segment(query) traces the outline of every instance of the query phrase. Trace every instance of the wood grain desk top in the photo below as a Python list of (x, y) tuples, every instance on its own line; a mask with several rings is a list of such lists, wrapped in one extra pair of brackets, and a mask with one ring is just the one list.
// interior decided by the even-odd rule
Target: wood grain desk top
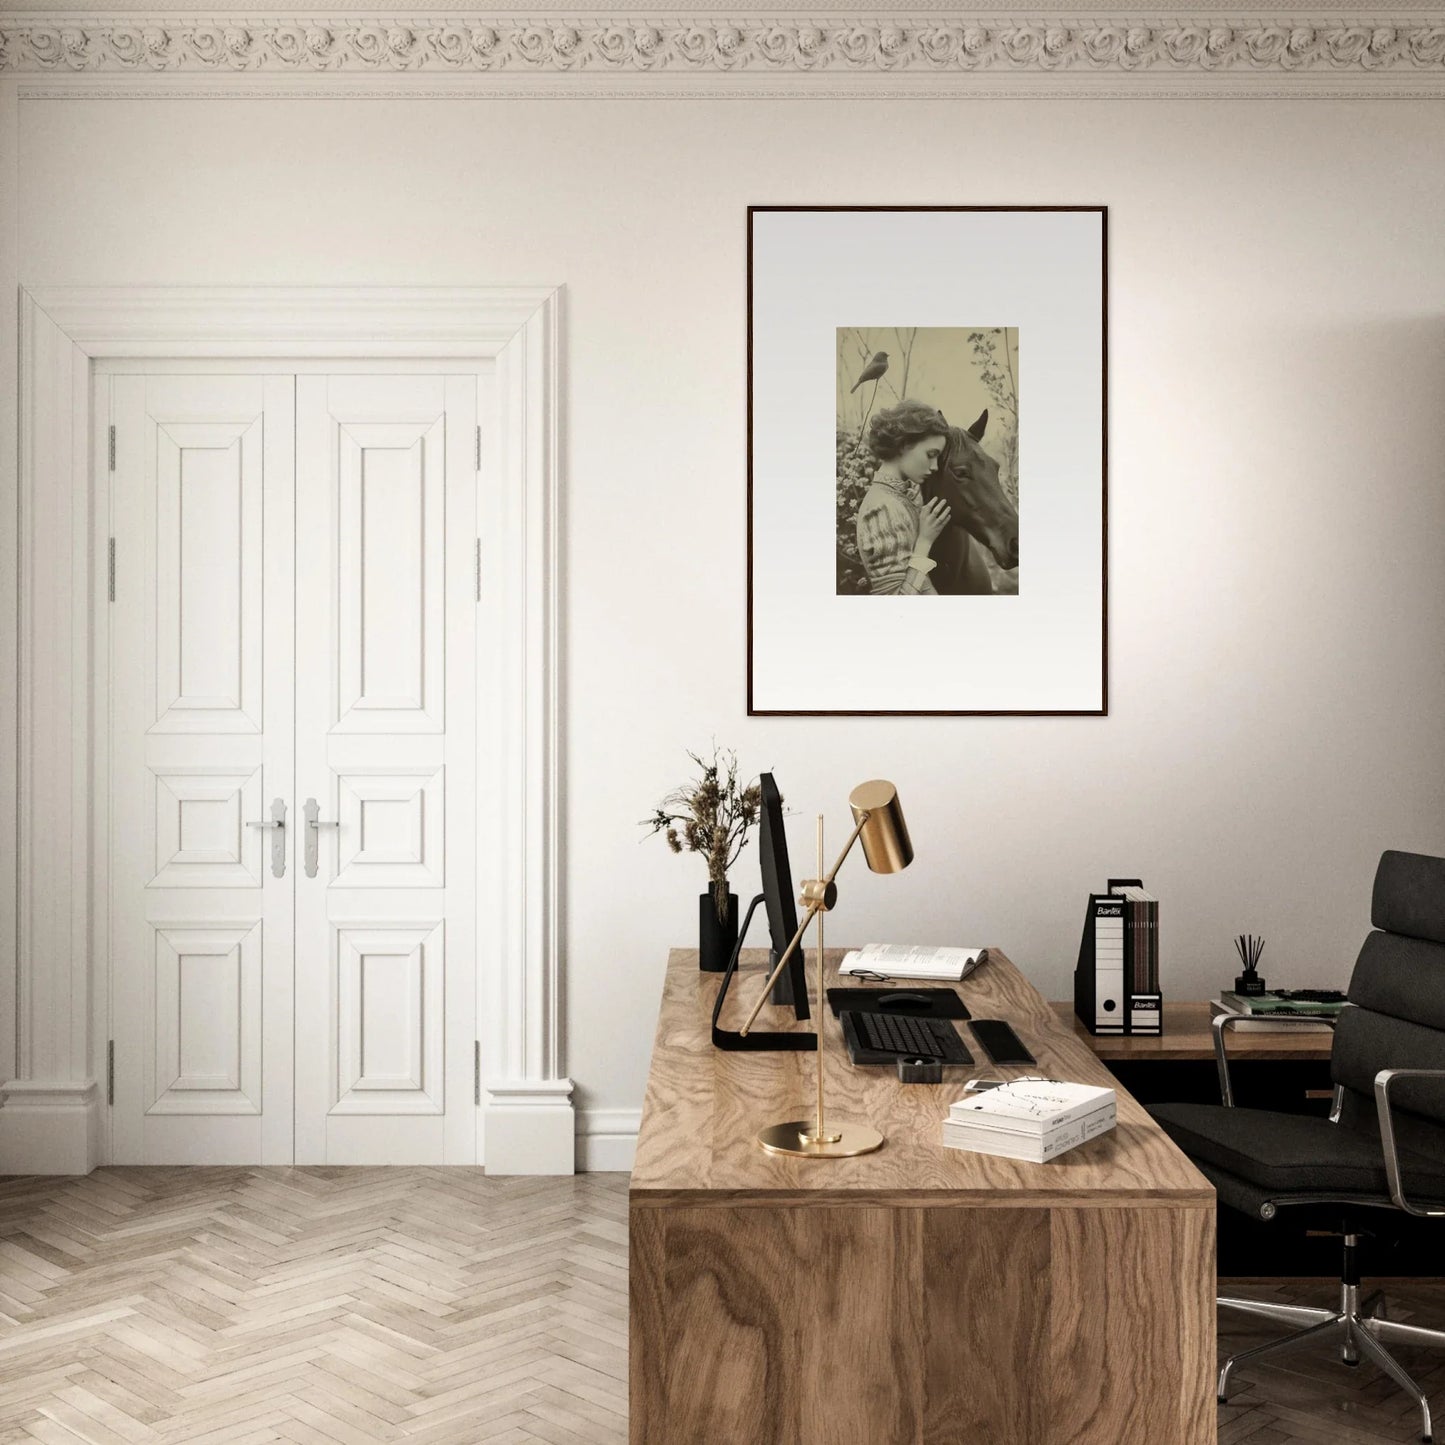
[[(811, 1160), (769, 1155), (754, 1142), (757, 1131), (767, 1124), (811, 1116), (815, 1098), (815, 1053), (717, 1051), (710, 1040), (711, 1010), (722, 975), (699, 972), (696, 951), (675, 949), (669, 957), (631, 1185), (631, 1204), (825, 1204), (832, 1203), (1110, 1206), (1116, 1204), (1214, 1205), (1213, 1188), (1012, 963), (997, 949), (975, 974), (956, 987), (974, 1018), (1006, 1018), (1039, 1061), (1037, 1067), (1002, 1069), (989, 1065), (965, 1024), (960, 1030), (979, 1064), (946, 1069), (942, 1085), (904, 1085), (890, 1069), (852, 1065), (836, 1018), (824, 1003), (826, 1108), (838, 1118), (869, 1122), (886, 1136), (882, 1150), (850, 1160)], [(1026, 1072), (1117, 1088), (1117, 1128), (1044, 1165), (944, 1148), (940, 1124), (970, 1077), (1013, 1077)], [(742, 1026), (766, 978), (766, 950), (745, 950), (721, 1022), (730, 1029)], [(770, 1004), (759, 1015), (758, 1028), (813, 1030)], [(826, 986), (861, 986), (835, 972), (845, 950), (828, 949)], [(811, 986), (816, 972), (810, 952), (807, 975)]]
[[(1163, 1009), (1163, 1034), (1158, 1037), (1092, 1036), (1076, 1017), (1072, 1002), (1057, 1001), (1051, 1004), (1063, 1023), (1103, 1061), (1213, 1061), (1215, 1057), (1209, 1003), (1202, 1001), (1165, 1002)], [(1333, 1035), (1328, 1033), (1299, 1029), (1275, 1032), (1259, 1032), (1236, 1028), (1227, 1037), (1229, 1059), (1264, 1061), (1312, 1061), (1329, 1060)]]

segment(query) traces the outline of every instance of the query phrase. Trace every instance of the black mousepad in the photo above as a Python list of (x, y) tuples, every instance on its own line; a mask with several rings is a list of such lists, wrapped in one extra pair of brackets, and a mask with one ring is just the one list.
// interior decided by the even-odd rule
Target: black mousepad
[[(879, 1013), (903, 1016), (968, 1020), (972, 1016), (957, 993), (952, 988), (915, 988), (897, 986), (885, 988), (829, 988), (826, 993), (835, 1016), (844, 1009), (857, 1012)], [(924, 1001), (905, 1005), (883, 1006), (881, 999), (897, 994), (918, 994)]]

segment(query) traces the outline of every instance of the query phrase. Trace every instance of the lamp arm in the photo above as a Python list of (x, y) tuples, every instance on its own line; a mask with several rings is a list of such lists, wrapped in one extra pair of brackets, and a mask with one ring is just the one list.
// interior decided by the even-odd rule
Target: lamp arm
[[(768, 998), (774, 985), (803, 938), (805, 932), (815, 916), (824, 909), (824, 901), (818, 900), (809, 904), (802, 920), (767, 981), (750, 1015), (739, 1031), (740, 1035), (746, 1036)], [(870, 816), (866, 811), (858, 820), (854, 830), (844, 846), (827, 877), (820, 882), (824, 892), (832, 886), (839, 870), (860, 835)], [(824, 1000), (820, 999), (817, 1006), (822, 1010)]]

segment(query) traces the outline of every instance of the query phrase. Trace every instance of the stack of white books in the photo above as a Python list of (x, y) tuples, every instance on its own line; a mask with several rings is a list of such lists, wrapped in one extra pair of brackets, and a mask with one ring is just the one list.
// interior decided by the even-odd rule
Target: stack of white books
[(984, 1091), (971, 1092), (952, 1104), (942, 1127), (945, 1146), (1040, 1163), (1054, 1158), (1115, 1127), (1116, 1097), (1114, 1089), (1036, 1078), (1022, 1078)]
[(968, 976), (986, 957), (986, 949), (961, 947), (869, 944), (862, 949), (847, 952), (839, 967), (840, 975), (875, 974), (886, 977), (926, 979), (958, 982)]

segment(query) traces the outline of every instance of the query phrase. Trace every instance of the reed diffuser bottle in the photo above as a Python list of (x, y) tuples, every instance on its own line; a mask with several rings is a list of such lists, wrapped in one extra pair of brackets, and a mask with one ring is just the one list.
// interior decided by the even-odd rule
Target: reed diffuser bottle
[(1263, 938), (1252, 935), (1239, 935), (1235, 940), (1235, 947), (1243, 965), (1243, 972), (1236, 978), (1234, 991), (1241, 996), (1258, 996), (1267, 992), (1265, 980), (1257, 973), (1258, 963), (1264, 944)]

